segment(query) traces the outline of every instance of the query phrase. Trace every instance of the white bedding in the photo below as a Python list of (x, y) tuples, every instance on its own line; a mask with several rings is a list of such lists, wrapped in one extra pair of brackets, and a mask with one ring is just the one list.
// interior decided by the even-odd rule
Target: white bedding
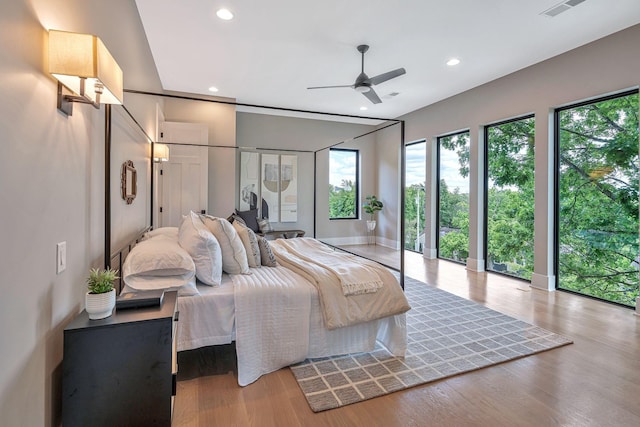
[[(404, 356), (406, 349), (406, 326), (404, 314), (397, 315), (352, 326), (329, 330), (325, 327), (318, 294), (314, 287), (299, 275), (283, 266), (251, 269), (252, 275), (223, 275), (222, 287), (197, 286), (202, 295), (178, 298), (180, 317), (178, 324), (178, 351), (188, 350), (210, 345), (228, 344), (235, 340), (238, 357), (238, 383), (246, 386), (263, 375), (304, 359), (350, 353), (372, 351), (377, 339), (395, 355)], [(250, 290), (254, 295), (236, 305), (236, 296), (242, 299), (244, 292)], [(296, 304), (299, 299), (306, 308), (305, 297), (308, 301), (307, 318)], [(240, 284), (241, 293), (234, 295), (234, 281)], [(265, 290), (275, 291), (273, 295), (267, 295)], [(283, 306), (289, 306), (289, 310), (283, 310)]]
[(178, 297), (178, 303), (179, 319), (177, 328), (177, 350), (181, 351), (194, 349), (206, 346), (228, 344), (235, 340), (235, 310), (233, 281), (229, 275), (223, 273), (221, 286), (215, 287), (200, 284), (196, 285), (201, 294), (190, 297)]

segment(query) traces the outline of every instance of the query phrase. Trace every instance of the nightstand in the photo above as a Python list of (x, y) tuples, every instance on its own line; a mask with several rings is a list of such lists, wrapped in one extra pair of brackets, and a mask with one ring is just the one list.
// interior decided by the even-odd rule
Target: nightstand
[(161, 306), (136, 309), (116, 310), (109, 318), (98, 320), (89, 320), (86, 310), (79, 314), (64, 330), (64, 336), (62, 413), (64, 426), (171, 426), (173, 399), (175, 395), (177, 367), (176, 348), (177, 292), (165, 292)]

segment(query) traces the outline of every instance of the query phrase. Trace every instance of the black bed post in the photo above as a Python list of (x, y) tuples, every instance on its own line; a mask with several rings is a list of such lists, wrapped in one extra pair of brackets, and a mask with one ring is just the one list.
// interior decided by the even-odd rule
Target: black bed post
[(111, 264), (111, 173), (110, 175), (111, 167), (111, 104), (105, 104), (105, 176), (104, 213), (105, 217), (104, 252), (104, 269), (109, 268)]
[(405, 226), (405, 166), (406, 161), (405, 144), (405, 122), (403, 119), (400, 123), (400, 147), (401, 151), (400, 180), (400, 224), (400, 235), (401, 239), (400, 244), (400, 285), (404, 291), (404, 269), (405, 271), (404, 258)]

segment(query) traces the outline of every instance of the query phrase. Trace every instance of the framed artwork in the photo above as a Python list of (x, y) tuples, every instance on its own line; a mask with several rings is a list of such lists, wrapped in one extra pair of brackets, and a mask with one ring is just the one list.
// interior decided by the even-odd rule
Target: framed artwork
[(259, 218), (267, 218), (272, 222), (297, 222), (297, 155), (262, 154), (264, 153), (242, 151), (240, 155), (240, 163), (239, 210), (257, 209)]
[(239, 210), (242, 211), (259, 208), (258, 204), (260, 189), (260, 172), (259, 153), (255, 152), (240, 152), (240, 195)]
[(280, 222), (297, 222), (297, 155), (280, 155), (280, 213), (281, 215)]

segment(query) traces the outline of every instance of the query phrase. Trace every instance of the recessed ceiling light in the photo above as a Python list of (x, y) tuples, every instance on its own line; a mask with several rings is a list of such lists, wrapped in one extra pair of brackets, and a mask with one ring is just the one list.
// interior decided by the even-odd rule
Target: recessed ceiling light
[(361, 111), (365, 111), (369, 109), (365, 106), (361, 106), (360, 109)]
[(454, 66), (459, 64), (460, 62), (461, 61), (457, 58), (451, 58), (445, 63), (449, 66)]
[(217, 88), (213, 86), (210, 86), (208, 90), (212, 92), (218, 92), (218, 88)]
[(225, 20), (229, 20), (233, 19), (234, 16), (232, 12), (225, 8), (220, 8), (216, 13), (216, 14), (220, 19)]

